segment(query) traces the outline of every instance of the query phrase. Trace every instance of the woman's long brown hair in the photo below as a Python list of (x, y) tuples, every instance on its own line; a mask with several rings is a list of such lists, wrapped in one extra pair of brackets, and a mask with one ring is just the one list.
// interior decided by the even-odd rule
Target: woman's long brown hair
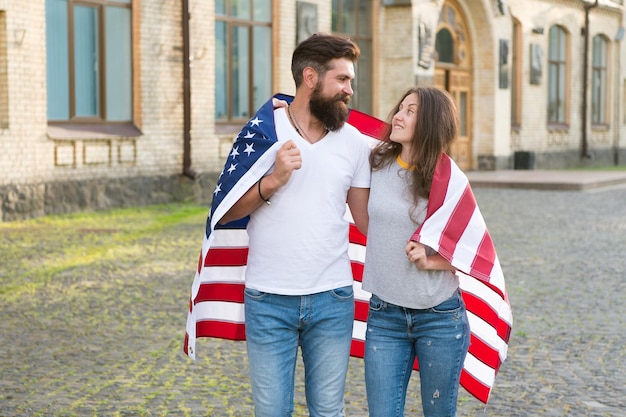
[(415, 129), (413, 133), (410, 161), (404, 161), (415, 167), (410, 172), (410, 187), (415, 206), (420, 198), (428, 198), (436, 165), (441, 155), (449, 150), (450, 144), (456, 139), (458, 132), (458, 117), (456, 107), (452, 98), (446, 91), (432, 87), (415, 87), (408, 90), (394, 107), (388, 118), (389, 124), (382, 141), (374, 148), (370, 156), (370, 160), (373, 170), (378, 170), (393, 163), (401, 153), (402, 148), (400, 144), (390, 141), (391, 125), (393, 116), (399, 111), (400, 105), (405, 98), (411, 94), (416, 94), (418, 103)]

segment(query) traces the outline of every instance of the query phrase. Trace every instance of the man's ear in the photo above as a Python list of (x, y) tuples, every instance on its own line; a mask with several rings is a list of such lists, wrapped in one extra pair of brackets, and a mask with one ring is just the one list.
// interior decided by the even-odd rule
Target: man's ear
[(303, 82), (309, 89), (313, 89), (317, 86), (319, 78), (319, 75), (317, 71), (311, 67), (306, 67), (303, 71)]

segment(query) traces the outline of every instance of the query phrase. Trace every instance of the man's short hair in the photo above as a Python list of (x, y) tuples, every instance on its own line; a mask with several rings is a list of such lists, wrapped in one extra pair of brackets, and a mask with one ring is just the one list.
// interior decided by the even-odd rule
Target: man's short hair
[(300, 43), (293, 52), (291, 68), (296, 87), (299, 87), (303, 80), (303, 70), (307, 67), (312, 67), (321, 77), (331, 68), (328, 64), (332, 59), (346, 58), (353, 62), (357, 60), (360, 54), (360, 49), (353, 41), (346, 37), (330, 34), (316, 33), (311, 36)]

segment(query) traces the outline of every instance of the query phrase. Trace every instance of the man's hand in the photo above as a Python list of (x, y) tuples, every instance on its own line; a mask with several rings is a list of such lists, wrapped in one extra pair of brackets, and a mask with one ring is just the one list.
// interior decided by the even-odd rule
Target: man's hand
[(285, 108), (289, 106), (289, 105), (286, 100), (281, 100), (276, 98), (272, 98), (272, 101), (274, 109), (279, 108)]
[(278, 151), (276, 158), (274, 172), (269, 176), (276, 180), (275, 184), (277, 188), (286, 184), (294, 170), (299, 170), (302, 166), (302, 159), (300, 151), (293, 140), (289, 140), (282, 145)]
[(277, 190), (288, 182), (294, 170), (302, 168), (302, 160), (300, 152), (293, 141), (289, 140), (278, 149), (273, 172), (262, 179), (262, 186), (257, 181), (230, 209), (219, 221), (220, 224), (225, 224), (231, 221), (245, 217), (255, 210), (263, 203), (264, 199), (269, 199)]

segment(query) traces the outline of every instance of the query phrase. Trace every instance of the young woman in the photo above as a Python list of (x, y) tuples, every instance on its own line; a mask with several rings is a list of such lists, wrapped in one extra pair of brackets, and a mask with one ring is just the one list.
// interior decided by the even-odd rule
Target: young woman
[(458, 118), (453, 100), (446, 92), (435, 88), (416, 87), (407, 91), (392, 112), (390, 128), (384, 140), (373, 149), (370, 159), (373, 170), (368, 208), (369, 220), (363, 289), (372, 293), (367, 324), (365, 348), (365, 375), (370, 417), (403, 416), (407, 388), (415, 359), (419, 362), (422, 405), (426, 417), (451, 417), (456, 415), (459, 379), (469, 344), (470, 332), (464, 303), (459, 290), (459, 281), (450, 263), (430, 248), (419, 243), (407, 240), (425, 219), (431, 185), (436, 165), (442, 155), (457, 136)]

